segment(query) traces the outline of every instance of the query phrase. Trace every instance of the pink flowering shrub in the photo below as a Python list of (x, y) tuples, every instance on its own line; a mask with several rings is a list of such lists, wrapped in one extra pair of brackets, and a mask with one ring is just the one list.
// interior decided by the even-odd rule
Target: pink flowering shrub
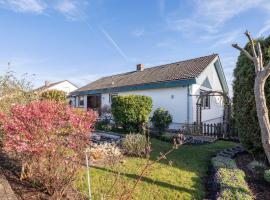
[(25, 105), (16, 105), (12, 107), (10, 113), (6, 115), (2, 113), (0, 115), (2, 126), (2, 130), (4, 133), (4, 149), (8, 152), (10, 152), (17, 156), (22, 162), (22, 171), (21, 178), (31, 178), (45, 186), (48, 192), (51, 196), (60, 197), (64, 195), (64, 191), (69, 187), (78, 169), (79, 162), (84, 150), (88, 145), (91, 132), (97, 116), (95, 112), (90, 110), (88, 111), (77, 110), (63, 103), (50, 101), (34, 101)]

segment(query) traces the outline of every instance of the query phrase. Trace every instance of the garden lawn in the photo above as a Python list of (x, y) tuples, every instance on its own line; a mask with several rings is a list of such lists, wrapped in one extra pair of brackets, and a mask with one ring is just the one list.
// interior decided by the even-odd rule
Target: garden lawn
[[(223, 141), (217, 141), (211, 144), (197, 145), (184, 145), (167, 156), (167, 160), (162, 161), (154, 164), (149, 173), (144, 176), (135, 191), (133, 199), (140, 200), (149, 200), (156, 199), (160, 200), (193, 199), (202, 199), (206, 196), (206, 191), (204, 187), (204, 179), (207, 173), (211, 157), (214, 153), (225, 148), (236, 146), (235, 143)], [(146, 159), (142, 158), (126, 157), (123, 163), (116, 167), (106, 168), (90, 168), (91, 178), (91, 185), (93, 200), (100, 200), (103, 194), (107, 192), (112, 184), (113, 184), (117, 173), (121, 173), (112, 191), (113, 197), (108, 199), (116, 199), (115, 194), (119, 194), (126, 189), (131, 187), (147, 161)], [(151, 141), (153, 150), (151, 156), (152, 160), (159, 156), (160, 152), (164, 153), (170, 149), (172, 145), (168, 143), (154, 139)], [(87, 184), (86, 173), (85, 170), (79, 174), (76, 182), (77, 186), (83, 193), (87, 194)], [(169, 161), (173, 161), (171, 166)]]

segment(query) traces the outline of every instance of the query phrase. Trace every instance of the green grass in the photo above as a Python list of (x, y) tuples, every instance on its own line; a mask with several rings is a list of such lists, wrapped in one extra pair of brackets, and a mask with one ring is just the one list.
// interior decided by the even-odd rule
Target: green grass
[[(211, 156), (216, 152), (223, 149), (235, 146), (235, 143), (223, 141), (218, 141), (214, 143), (202, 145), (184, 145), (170, 154), (167, 159), (155, 164), (151, 169), (149, 173), (144, 176), (141, 182), (135, 191), (134, 199), (139, 200), (145, 200), (160, 199), (158, 200), (168, 199), (172, 200), (177, 199), (202, 199), (205, 197), (204, 178), (206, 175)], [(131, 187), (138, 176), (147, 159), (142, 158), (126, 157), (124, 163), (119, 166), (111, 168), (90, 168), (93, 199), (101, 199), (101, 195), (107, 192), (115, 179), (115, 174), (120, 172), (121, 174), (112, 192), (113, 196), (108, 199), (117, 199), (116, 196), (126, 189)], [(171, 144), (154, 139), (152, 141), (152, 146), (153, 150), (151, 155), (151, 159), (155, 159), (161, 152), (166, 152), (171, 148)], [(76, 184), (78, 188), (87, 195), (87, 189), (86, 172), (84, 171), (79, 174)], [(169, 161), (173, 161), (173, 165), (169, 165)]]

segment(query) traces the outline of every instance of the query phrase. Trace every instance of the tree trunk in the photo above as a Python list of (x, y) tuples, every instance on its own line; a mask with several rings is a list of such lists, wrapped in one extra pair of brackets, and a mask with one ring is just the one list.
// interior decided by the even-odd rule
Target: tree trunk
[(268, 110), (266, 102), (265, 91), (264, 92), (265, 83), (267, 79), (270, 74), (270, 70), (265, 70), (258, 72), (256, 76), (254, 88), (255, 97), (257, 114), (261, 131), (261, 139), (263, 147), (269, 163), (270, 163), (270, 134), (269, 136), (270, 130), (270, 124), (269, 119)]

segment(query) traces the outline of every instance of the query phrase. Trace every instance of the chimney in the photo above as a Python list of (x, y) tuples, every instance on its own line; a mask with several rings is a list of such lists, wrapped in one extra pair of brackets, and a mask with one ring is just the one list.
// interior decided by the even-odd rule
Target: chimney
[(50, 82), (49, 84), (49, 81), (45, 81), (45, 86), (49, 86)]
[(144, 69), (144, 65), (142, 64), (137, 64), (137, 71), (143, 71)]

